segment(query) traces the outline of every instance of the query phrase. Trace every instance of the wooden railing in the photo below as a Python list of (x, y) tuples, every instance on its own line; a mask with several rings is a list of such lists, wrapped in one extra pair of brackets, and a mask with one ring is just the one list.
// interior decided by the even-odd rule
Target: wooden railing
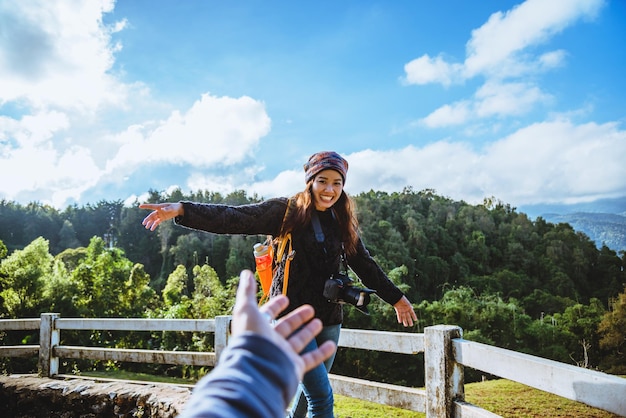
[[(330, 378), (335, 393), (373, 402), (423, 413), (428, 417), (497, 417), (497, 415), (464, 401), (464, 367), (469, 367), (617, 414), (626, 416), (626, 379), (574, 366), (466, 340), (461, 337), (462, 330), (455, 326), (439, 325), (425, 328), (424, 334), (342, 329), (339, 341), (340, 347), (408, 354), (424, 353), (425, 371), (425, 389), (404, 387), (331, 374)], [(57, 314), (44, 313), (40, 319), (22, 319), (0, 320), (0, 331), (40, 330), (40, 345), (0, 346), (0, 357), (39, 357), (39, 372), (41, 376), (52, 377), (58, 375), (60, 358), (203, 366), (214, 366), (227, 343), (230, 316), (199, 320), (155, 319), (94, 319), (62, 318)], [(211, 353), (133, 349), (116, 349), (60, 345), (60, 330), (175, 331), (213, 333), (215, 351)]]

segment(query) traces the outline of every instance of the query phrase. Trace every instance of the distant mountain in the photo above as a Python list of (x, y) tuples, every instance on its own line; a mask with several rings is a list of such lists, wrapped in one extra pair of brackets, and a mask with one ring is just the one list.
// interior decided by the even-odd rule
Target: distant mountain
[(532, 205), (518, 208), (518, 212), (525, 213), (534, 220), (539, 216), (551, 223), (568, 223), (576, 230), (584, 233), (595, 242), (599, 249), (603, 244), (617, 252), (626, 250), (626, 197), (611, 199), (604, 199), (593, 202), (569, 205)]
[(591, 202), (572, 204), (547, 204), (527, 205), (518, 208), (518, 212), (525, 213), (532, 218), (546, 214), (562, 214), (585, 213), (597, 213), (614, 214), (626, 216), (626, 196), (610, 199), (602, 199)]
[(599, 249), (603, 244), (617, 252), (621, 250), (626, 251), (626, 216), (603, 213), (582, 213), (564, 214), (545, 214), (541, 217), (551, 223), (568, 223), (577, 231), (585, 233), (589, 238), (595, 242)]

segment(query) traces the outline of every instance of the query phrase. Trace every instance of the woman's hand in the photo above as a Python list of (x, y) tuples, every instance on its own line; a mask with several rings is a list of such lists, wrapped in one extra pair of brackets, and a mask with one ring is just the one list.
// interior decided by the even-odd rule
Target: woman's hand
[(154, 231), (158, 225), (162, 222), (184, 214), (183, 204), (179, 202), (177, 203), (144, 204), (139, 205), (139, 208), (143, 209), (152, 210), (150, 214), (146, 216), (142, 222), (146, 229)]
[(398, 323), (402, 323), (406, 327), (411, 326), (417, 321), (417, 317), (415, 312), (411, 304), (407, 298), (404, 295), (400, 300), (393, 305), (396, 312)]

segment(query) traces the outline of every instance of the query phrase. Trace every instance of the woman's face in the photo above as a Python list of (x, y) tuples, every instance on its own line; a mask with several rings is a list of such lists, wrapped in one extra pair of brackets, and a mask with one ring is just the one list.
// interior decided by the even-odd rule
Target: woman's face
[(322, 171), (315, 176), (312, 186), (312, 193), (316, 210), (324, 211), (334, 205), (340, 197), (343, 190), (343, 179), (340, 173), (332, 169), (328, 169)]

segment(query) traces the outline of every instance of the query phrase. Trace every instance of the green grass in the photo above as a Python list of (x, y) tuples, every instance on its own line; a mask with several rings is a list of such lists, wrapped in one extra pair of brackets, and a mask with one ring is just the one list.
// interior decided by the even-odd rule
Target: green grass
[[(573, 401), (504, 379), (465, 384), (466, 401), (503, 417), (528, 418), (542, 417), (567, 418), (583, 417), (588, 418), (615, 418), (619, 416)], [(335, 395), (335, 413), (337, 418), (402, 418), (425, 417), (425, 414), (382, 405), (339, 395)], [(193, 381), (186, 379), (118, 371), (116, 372), (91, 372), (81, 373), (86, 377), (156, 382), (191, 385)]]
[(505, 417), (574, 417), (597, 418), (611, 418), (619, 416), (590, 406), (529, 387), (512, 381), (502, 379), (469, 384), (465, 385), (466, 401), (490, 411)]
[[(530, 418), (538, 417), (597, 418), (617, 418), (617, 415), (529, 387), (512, 381), (501, 379), (465, 385), (466, 401), (503, 417)], [(370, 418), (377, 417), (394, 418), (425, 417), (425, 414), (388, 407), (341, 396), (335, 394), (335, 408), (336, 416), (340, 418)]]
[(335, 416), (338, 418), (356, 418), (375, 417), (396, 418), (425, 417), (425, 414), (415, 412), (411, 411), (382, 405), (375, 403), (363, 401), (356, 399), (335, 394)]

